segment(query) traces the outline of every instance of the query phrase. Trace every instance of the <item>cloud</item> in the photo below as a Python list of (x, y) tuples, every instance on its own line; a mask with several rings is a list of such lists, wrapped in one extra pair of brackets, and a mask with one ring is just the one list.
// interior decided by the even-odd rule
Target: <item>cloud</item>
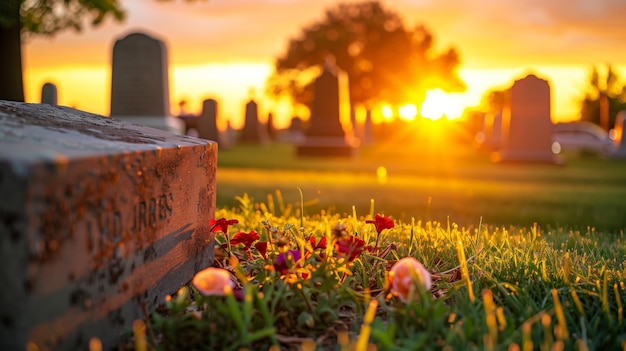
[[(623, 26), (626, 15), (626, 0), (466, 0), (382, 0), (384, 5), (400, 14), (408, 25), (424, 24), (433, 34), (438, 50), (454, 46), (460, 54), (462, 63), (473, 67), (499, 65), (519, 65), (537, 63), (584, 63), (615, 60), (626, 57), (626, 31)], [(115, 39), (134, 30), (145, 30), (166, 40), (173, 61), (188, 64), (193, 63), (247, 61), (271, 61), (285, 50), (289, 39), (298, 35), (304, 27), (323, 18), (326, 9), (341, 2), (332, 0), (213, 0), (188, 2), (179, 0), (160, 1), (128, 0), (121, 3), (128, 10), (128, 19), (123, 25), (108, 21), (99, 28), (87, 28), (80, 34), (66, 32), (51, 40), (35, 39), (26, 45), (33, 54), (29, 60), (61, 60), (45, 54), (54, 51), (66, 53), (63, 59), (74, 58), (95, 62), (106, 62)], [(106, 57), (91, 57), (83, 53), (84, 49), (107, 53)]]

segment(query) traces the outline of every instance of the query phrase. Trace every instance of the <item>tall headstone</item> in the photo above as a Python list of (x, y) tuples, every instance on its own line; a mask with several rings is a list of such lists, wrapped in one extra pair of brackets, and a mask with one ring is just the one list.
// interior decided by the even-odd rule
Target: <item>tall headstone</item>
[(503, 120), (502, 109), (494, 113), (489, 113), (484, 116), (483, 134), (484, 138), (483, 143), (483, 147), (491, 151), (496, 151), (500, 149), (502, 145), (503, 134), (502, 125)]
[(42, 87), (41, 98), (41, 102), (47, 104), (52, 105), (56, 105), (58, 104), (58, 100), (57, 87), (52, 83), (45, 83)]
[(502, 122), (503, 138), (501, 151), (493, 155), (493, 160), (497, 162), (543, 162), (558, 163), (558, 158), (552, 151), (552, 131), (553, 125), (550, 118), (550, 87), (548, 82), (532, 74), (524, 78), (516, 81), (510, 89), (510, 103), (504, 108)]
[(197, 123), (198, 135), (201, 138), (215, 141), (219, 143), (220, 139), (219, 132), (217, 125), (217, 101), (213, 99), (207, 99), (203, 101), (203, 105), (201, 114)]
[(268, 138), (267, 131), (264, 125), (259, 121), (258, 114), (258, 104), (254, 100), (250, 100), (245, 107), (245, 115), (244, 126), (239, 137), (239, 141), (245, 143), (253, 143), (264, 144), (268, 142)]
[(327, 62), (321, 75), (317, 77), (314, 83), (314, 96), (311, 106), (311, 114), (308, 128), (305, 132), (305, 138), (297, 147), (297, 156), (349, 157), (356, 155), (358, 143), (355, 139), (347, 136), (341, 124), (342, 113), (349, 112), (342, 104), (349, 103), (347, 79), (332, 63)]
[(303, 126), (302, 119), (298, 116), (292, 116), (289, 127), (281, 133), (281, 140), (286, 142), (298, 144), (304, 140)]
[(271, 111), (270, 113), (269, 111), (266, 124), (267, 130), (267, 134), (270, 141), (273, 141), (277, 139), (277, 131), (274, 125), (274, 115)]
[(214, 241), (208, 222), (215, 212), (217, 144), (58, 106), (0, 101), (0, 235), (0, 350), (27, 350), (54, 350), (88, 350), (89, 339), (95, 337), (101, 340), (104, 350), (111, 350), (118, 345), (120, 336), (135, 320), (145, 318), (141, 304), (152, 306), (163, 302), (167, 294), (173, 294), (198, 271), (212, 264)]
[(184, 134), (189, 136), (198, 137), (198, 126), (197, 126), (199, 118), (195, 115), (186, 111), (187, 102), (186, 100), (182, 100), (178, 102), (179, 108), (179, 113), (176, 117), (184, 123)]
[(615, 123), (614, 128), (614, 141), (615, 151), (611, 155), (612, 158), (622, 159), (626, 158), (626, 134), (625, 136), (626, 128), (626, 110), (622, 110), (617, 114)]
[(350, 104), (350, 108), (349, 112), (350, 116), (350, 125), (351, 131), (350, 131), (354, 137), (360, 140), (362, 140), (363, 135), (362, 133), (362, 129), (361, 129), (357, 120), (356, 111), (356, 107), (354, 104)]
[(167, 50), (164, 42), (143, 33), (131, 33), (115, 42), (113, 49), (112, 62), (111, 103), (110, 116), (125, 121), (177, 133), (184, 134), (184, 122), (170, 115), (168, 60)]
[(368, 108), (366, 111), (366, 114), (364, 122), (362, 128), (362, 144), (366, 145), (370, 145), (374, 143), (373, 130), (373, 123), (372, 118), (371, 109)]

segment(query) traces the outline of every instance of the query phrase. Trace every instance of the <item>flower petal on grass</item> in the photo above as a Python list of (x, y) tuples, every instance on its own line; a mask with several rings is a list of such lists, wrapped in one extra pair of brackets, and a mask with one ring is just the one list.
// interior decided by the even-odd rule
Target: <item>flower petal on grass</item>
[(396, 262), (390, 271), (389, 276), (391, 293), (399, 297), (402, 302), (407, 302), (411, 290), (417, 288), (417, 284), (421, 283), (426, 290), (430, 290), (432, 286), (432, 280), (430, 272), (424, 268), (423, 264), (412, 257), (405, 257)]
[(225, 286), (232, 288), (235, 286), (231, 279), (230, 273), (226, 270), (221, 268), (209, 267), (195, 274), (192, 280), (192, 283), (201, 294), (206, 295), (224, 296)]

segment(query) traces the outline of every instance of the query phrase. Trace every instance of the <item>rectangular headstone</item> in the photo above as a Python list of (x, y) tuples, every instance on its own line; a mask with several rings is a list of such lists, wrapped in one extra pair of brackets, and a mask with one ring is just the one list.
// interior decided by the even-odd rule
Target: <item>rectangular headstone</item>
[(144, 33), (129, 33), (123, 38), (117, 40), (113, 46), (111, 78), (111, 91), (110, 116), (118, 119), (138, 124), (182, 134), (184, 133), (182, 121), (170, 116), (169, 93), (169, 67), (167, 49), (165, 43)]
[(343, 157), (350, 157), (355, 156), (359, 141), (346, 135), (341, 124), (341, 116), (349, 106), (349, 94), (347, 80), (347, 76), (342, 72), (331, 62), (327, 61), (323, 71), (316, 79), (314, 83), (314, 96), (311, 107), (310, 125), (306, 131), (304, 140), (297, 145), (296, 151), (298, 156)]
[(552, 153), (552, 134), (553, 126), (550, 115), (551, 96), (549, 82), (534, 75), (529, 75), (522, 79), (516, 80), (510, 90), (510, 99), (503, 112), (502, 119), (502, 148), (499, 152), (492, 155), (492, 159), (497, 162), (542, 162), (557, 163), (561, 161)]
[(130, 327), (134, 319), (143, 318), (142, 303), (149, 307), (163, 302), (166, 294), (172, 294), (198, 271), (213, 263), (213, 237), (207, 223), (214, 215), (217, 148), (216, 143), (131, 124), (63, 107), (0, 101), (0, 248), (0, 350), (25, 350), (27, 343), (36, 344), (39, 350), (87, 350), (88, 341), (94, 337), (101, 339), (105, 350), (113, 348), (123, 330)]

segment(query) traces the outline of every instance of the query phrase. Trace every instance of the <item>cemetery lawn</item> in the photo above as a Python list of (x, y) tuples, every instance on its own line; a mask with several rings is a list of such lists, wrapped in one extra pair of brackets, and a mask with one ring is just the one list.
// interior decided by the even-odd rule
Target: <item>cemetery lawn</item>
[[(626, 163), (594, 157), (569, 157), (566, 166), (535, 164), (491, 164), (485, 155), (469, 147), (437, 148), (420, 138), (420, 147), (377, 146), (363, 148), (357, 159), (296, 159), (292, 145), (245, 146), (218, 151), (217, 196), (216, 224), (216, 259), (211, 270), (205, 270), (160, 306), (151, 309), (150, 318), (137, 322), (123, 349), (144, 350), (528, 350), (626, 350), (626, 284), (626, 247), (624, 230)], [(427, 269), (433, 284), (427, 290), (423, 273), (405, 276), (389, 273), (401, 258), (414, 257)], [(386, 183), (378, 171), (378, 167), (386, 167)], [(225, 280), (220, 278), (216, 272), (227, 272)], [(401, 280), (408, 288), (398, 289)]]
[[(298, 216), (298, 211), (277, 200), (274, 209), (253, 202), (244, 195), (235, 209), (217, 209), (216, 218), (231, 222), (215, 232), (218, 245), (214, 266), (197, 274), (192, 283), (183, 287), (143, 321), (138, 321), (119, 349), (130, 350), (365, 350), (618, 350), (626, 348), (626, 317), (623, 306), (626, 301), (626, 235), (560, 230), (542, 230), (537, 227), (508, 230), (481, 226), (471, 230), (454, 225), (442, 226), (435, 222), (406, 222), (393, 217), (316, 214), (305, 217)], [(429, 271), (412, 274), (391, 273), (398, 261), (406, 257), (416, 258)], [(433, 284), (428, 290), (424, 283), (429, 275)]]
[[(409, 145), (405, 148), (392, 145), (362, 148), (355, 159), (300, 159), (295, 156), (294, 146), (287, 144), (274, 144), (266, 146), (240, 145), (231, 149), (220, 149), (218, 153), (217, 192), (217, 207), (231, 208), (238, 205), (235, 197), (246, 193), (257, 202), (268, 202), (282, 196), (287, 204), (299, 205), (299, 188), (303, 191), (305, 203), (305, 214), (313, 214), (325, 209), (328, 213), (351, 214), (353, 205), (359, 215), (369, 212), (372, 198), (377, 212), (387, 214), (408, 221), (412, 218), (423, 221), (452, 222), (467, 227), (476, 227), (482, 221), (483, 225), (529, 227), (536, 223), (545, 228), (585, 229), (591, 227), (601, 231), (618, 232), (626, 227), (626, 161), (610, 160), (592, 155), (564, 155), (566, 166), (546, 164), (493, 164), (485, 152), (479, 152), (470, 145), (460, 144), (450, 148), (426, 147), (422, 144)], [(386, 179), (376, 174), (379, 167), (385, 167)]]

